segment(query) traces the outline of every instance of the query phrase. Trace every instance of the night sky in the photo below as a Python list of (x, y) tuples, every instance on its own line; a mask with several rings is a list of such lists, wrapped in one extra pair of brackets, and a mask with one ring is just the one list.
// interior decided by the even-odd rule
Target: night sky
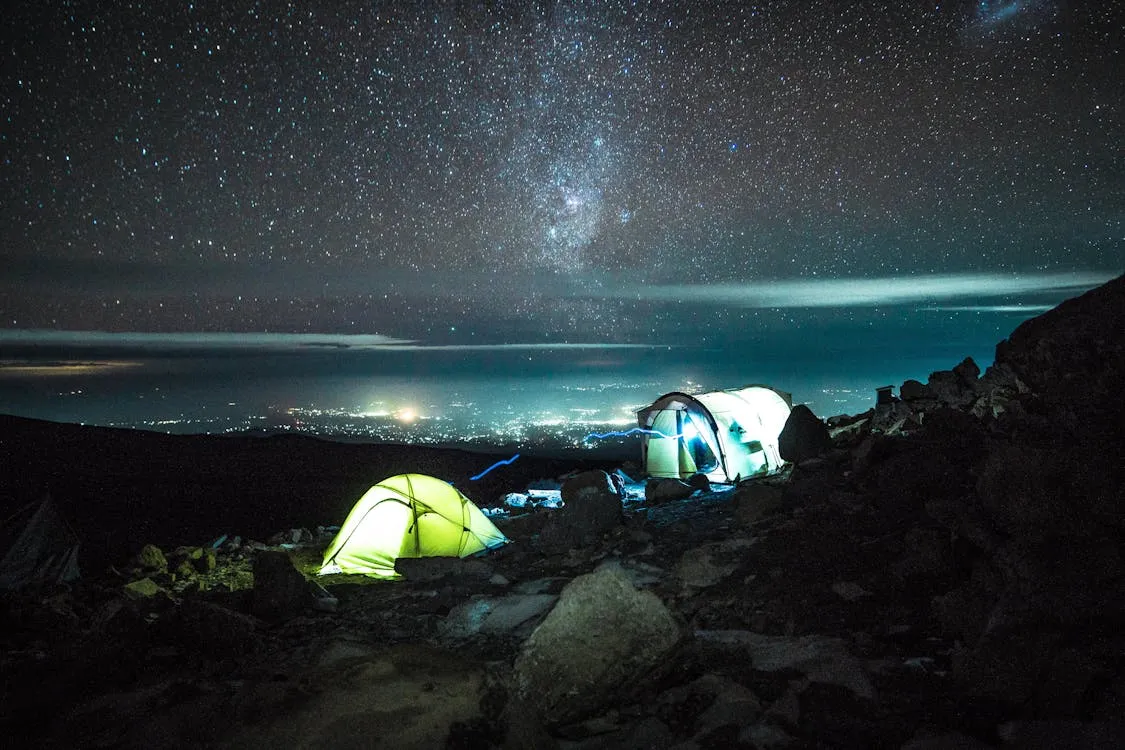
[(1100, 2), (504, 2), (17, 2), (3, 14), (0, 155), (0, 328), (17, 329), (375, 334), (435, 344), (722, 342), (762, 327), (895, 318), (895, 310), (946, 315), (1050, 304), (1122, 272), (1125, 253), (1125, 4)]

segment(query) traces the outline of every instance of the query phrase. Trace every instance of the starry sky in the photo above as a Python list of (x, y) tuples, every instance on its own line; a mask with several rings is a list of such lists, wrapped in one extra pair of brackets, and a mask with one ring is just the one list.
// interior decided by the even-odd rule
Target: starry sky
[(442, 345), (566, 343), (645, 344), (702, 340), (716, 344), (758, 328), (849, 322), (867, 328), (908, 315), (937, 315), (957, 326), (961, 315), (1040, 309), (1120, 273), (1125, 265), (1125, 11), (1118, 2), (973, 2), (556, 0), (469, 2), (188, 2), (14, 1), (4, 13), (0, 88), (0, 329), (361, 334)]

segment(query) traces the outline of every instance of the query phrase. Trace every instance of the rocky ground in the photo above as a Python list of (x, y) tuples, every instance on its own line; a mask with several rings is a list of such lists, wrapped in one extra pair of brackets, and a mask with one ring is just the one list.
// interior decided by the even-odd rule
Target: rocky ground
[[(402, 561), (402, 581), (330, 575), (308, 582), (331, 535), (307, 517), (341, 519), (348, 508), (285, 510), (282, 534), (221, 538), (252, 524), (195, 526), (180, 535), (166, 522), (118, 564), (75, 585), (9, 594), (0, 604), (0, 724), (19, 746), (95, 747), (680, 748), (1115, 748), (1125, 746), (1125, 504), (1125, 401), (1125, 279), (1118, 279), (1021, 326), (998, 350), (995, 364), (982, 376), (971, 360), (903, 387), (868, 414), (823, 422), (797, 410), (782, 440), (791, 471), (729, 488), (653, 480), (643, 498), (622, 499), (601, 467), (550, 466), (562, 480), (563, 508), (515, 508), (495, 518), (513, 543), (481, 558)], [(489, 498), (526, 486), (529, 474), (491, 485)], [(230, 451), (235, 466), (251, 458)]]

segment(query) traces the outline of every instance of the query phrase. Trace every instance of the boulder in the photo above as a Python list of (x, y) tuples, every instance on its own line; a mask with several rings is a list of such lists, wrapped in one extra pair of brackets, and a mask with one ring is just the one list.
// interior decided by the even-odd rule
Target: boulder
[[(649, 716), (596, 740), (593, 746), (605, 750), (650, 750), (654, 748), (670, 748), (677, 745), (675, 737), (666, 724), (655, 717)], [(688, 750), (693, 745), (685, 744), (680, 744), (681, 750)]]
[(873, 595), (857, 583), (850, 581), (839, 581), (832, 584), (830, 588), (833, 593), (847, 601), (852, 602), (871, 597)]
[[(217, 722), (219, 715), (230, 726), (221, 743), (230, 748), (381, 748), (408, 750), (493, 746), (473, 737), (473, 730), (483, 724), (482, 703), (488, 696), (488, 677), (483, 668), (454, 652), (443, 651), (419, 644), (387, 645), (369, 658), (356, 660), (345, 669), (329, 669), (326, 675), (303, 676), (299, 679), (246, 680), (234, 697), (223, 704), (222, 713), (211, 714)], [(149, 747), (166, 747), (152, 742)]]
[(542, 512), (530, 512), (506, 517), (497, 517), (492, 520), (508, 539), (523, 541), (528, 540), (540, 533), (547, 524), (549, 517), (554, 513)]
[(899, 750), (991, 750), (992, 746), (970, 736), (957, 732), (940, 732), (919, 731), (912, 739), (902, 746)]
[(150, 578), (146, 577), (126, 584), (123, 588), (124, 593), (128, 598), (133, 600), (150, 598), (164, 591), (161, 587)]
[(711, 483), (707, 475), (700, 473), (696, 473), (689, 478), (688, 485), (695, 491), (700, 491), (706, 493), (711, 491)]
[(258, 642), (257, 629), (260, 622), (253, 617), (195, 597), (188, 597), (182, 602), (173, 615), (160, 623), (160, 629), (165, 638), (189, 650), (221, 657), (243, 655), (254, 651)]
[(752, 724), (761, 714), (761, 702), (753, 691), (739, 683), (717, 674), (707, 673), (689, 683), (666, 690), (659, 696), (657, 710), (659, 715), (665, 716), (692, 734), (699, 741), (722, 727), (732, 726), (743, 727)]
[(927, 387), (933, 397), (948, 406), (959, 409), (967, 408), (976, 401), (978, 396), (980, 370), (971, 357), (965, 359), (951, 370), (933, 372), (930, 376)]
[(793, 408), (778, 438), (779, 453), (782, 459), (795, 463), (818, 456), (828, 451), (833, 445), (826, 425), (806, 405), (800, 404)]
[(869, 417), (829, 426), (829, 434), (835, 444), (844, 447), (850, 446), (860, 440), (870, 432), (870, 417)]
[(1112, 667), (1101, 663), (1084, 648), (1065, 647), (1054, 654), (1035, 691), (1035, 702), (1040, 716), (1056, 716), (1075, 717), (1089, 715), (1090, 698), (1096, 694), (1105, 676), (1112, 671)]
[(413, 583), (428, 583), (448, 577), (453, 577), (464, 580), (487, 581), (493, 574), (493, 567), (481, 559), (436, 556), (438, 557), (401, 558), (395, 559), (395, 572)]
[(570, 516), (572, 521), (584, 523), (597, 533), (611, 529), (622, 522), (621, 498), (609, 474), (602, 470), (584, 472), (565, 481), (561, 488), (561, 494), (566, 514)]
[(588, 471), (566, 480), (561, 491), (564, 506), (551, 514), (540, 533), (540, 544), (543, 550), (549, 552), (562, 552), (574, 547), (586, 546), (597, 542), (603, 534), (622, 525), (623, 515), (621, 499), (609, 475), (603, 471)]
[(904, 580), (917, 576), (933, 576), (941, 574), (947, 570), (946, 560), (950, 543), (949, 533), (932, 529), (912, 528), (906, 534), (903, 541), (904, 555), (891, 565), (891, 570), (896, 577)]
[(999, 733), (1005, 741), (1004, 747), (1018, 748), (1022, 750), (1117, 750), (1125, 746), (1125, 722), (1119, 719), (1114, 721), (1041, 720), (1008, 722), (1001, 726)]
[(972, 644), (978, 640), (988, 623), (989, 615), (999, 596), (1003, 585), (1001, 575), (982, 559), (974, 563), (970, 580), (956, 588), (931, 600), (931, 608), (941, 628), (943, 634), (950, 638)]
[(217, 558), (215, 550), (209, 546), (202, 548), (195, 548), (188, 558), (197, 572), (201, 574), (206, 574), (214, 571), (217, 564)]
[(850, 653), (845, 642), (839, 638), (816, 635), (795, 637), (773, 636), (742, 630), (704, 630), (695, 632), (696, 639), (704, 646), (750, 656), (753, 670), (764, 672), (794, 671), (805, 675), (813, 683), (836, 685), (847, 689), (860, 698), (875, 700), (874, 688), (858, 659)]
[(704, 588), (713, 586), (732, 574), (737, 567), (736, 563), (727, 562), (721, 563), (715, 560), (716, 553), (722, 551), (719, 544), (708, 544), (685, 552), (681, 557), (674, 570), (675, 576), (685, 587)]
[(195, 578), (197, 574), (197, 570), (188, 559), (182, 559), (173, 572), (177, 580), (190, 580)]
[(925, 414), (924, 421), (923, 439), (942, 446), (947, 453), (952, 449), (960, 454), (957, 460), (967, 468), (976, 463), (985, 452), (988, 436), (984, 426), (979, 419), (965, 412), (943, 407), (931, 410)]
[(1042, 537), (1055, 533), (1058, 529), (1057, 525), (1071, 515), (1071, 503), (1067, 502), (1065, 477), (1067, 468), (1063, 458), (1057, 451), (1023, 446), (1005, 446), (992, 452), (983, 466), (977, 485), (977, 493), (985, 510), (996, 526), (1006, 533)]
[(295, 568), (288, 555), (282, 551), (261, 551), (254, 560), (253, 567), (254, 584), (251, 599), (251, 607), (253, 614), (266, 620), (285, 620), (297, 615), (313, 603), (305, 576)]
[(162, 550), (154, 544), (146, 544), (137, 555), (135, 559), (135, 565), (145, 571), (156, 572), (167, 572), (169, 567), (168, 561)]
[(474, 597), (454, 607), (443, 622), (442, 631), (446, 636), (455, 638), (471, 636), (478, 633), (493, 634), (507, 634), (521, 630), (547, 612), (558, 600), (558, 596), (547, 594), (512, 594), (504, 597), (484, 596)]
[(695, 489), (686, 483), (676, 479), (666, 478), (654, 478), (648, 480), (645, 485), (645, 500), (648, 505), (660, 505), (688, 498), (694, 493)]
[(932, 398), (933, 394), (927, 386), (919, 381), (912, 379), (908, 379), (902, 385), (900, 389), (900, 394), (903, 401), (910, 402)]
[(979, 367), (971, 357), (966, 357), (963, 361), (953, 368), (953, 373), (957, 375), (960, 380), (967, 385), (973, 386), (979, 378), (981, 372)]
[(736, 516), (742, 525), (749, 525), (782, 508), (784, 493), (782, 489), (776, 486), (758, 483), (753, 483), (739, 486), (732, 497)]
[(986, 633), (973, 647), (962, 647), (954, 651), (952, 662), (954, 679), (965, 693), (973, 699), (989, 700), (1013, 709), (1027, 704), (1031, 699), (1052, 659), (1052, 653), (1061, 636), (1053, 631), (1030, 628), (1019, 632), (1011, 632), (997, 638)]
[(701, 713), (697, 722), (697, 736), (706, 737), (720, 728), (733, 725), (741, 728), (750, 725), (761, 713), (761, 704), (757, 696), (748, 688), (732, 680), (720, 678), (713, 700), (708, 708)]
[(665, 605), (651, 592), (636, 590), (626, 575), (617, 567), (604, 567), (594, 572), (576, 578), (562, 590), (558, 603), (525, 642), (515, 663), (513, 679), (516, 698), (535, 706), (546, 725), (556, 725), (579, 720), (598, 710), (604, 710), (622, 690), (634, 684), (662, 662), (680, 639), (679, 626)]

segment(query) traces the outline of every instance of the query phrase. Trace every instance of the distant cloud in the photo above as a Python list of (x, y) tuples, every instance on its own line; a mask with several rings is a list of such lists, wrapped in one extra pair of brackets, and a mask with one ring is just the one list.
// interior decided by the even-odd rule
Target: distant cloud
[(972, 306), (932, 306), (919, 308), (920, 311), (929, 312), (965, 312), (988, 313), (1026, 313), (1031, 314), (1044, 312), (1053, 309), (1053, 305), (976, 305)]
[(144, 348), (267, 348), (272, 349), (317, 348), (370, 348), (394, 345), (408, 345), (415, 342), (408, 339), (399, 339), (379, 334), (355, 335), (264, 333), (167, 333), (35, 330), (0, 330), (0, 343), (32, 345), (137, 347)]
[(1115, 275), (1101, 272), (1069, 272), (1042, 274), (1011, 274), (989, 273), (891, 277), (863, 279), (824, 279), (763, 281), (701, 285), (663, 285), (627, 287), (621, 291), (622, 296), (638, 299), (692, 302), (751, 308), (802, 308), (869, 307), (938, 302), (943, 300), (1004, 297), (1036, 293), (1079, 293), (1109, 281)]
[(512, 350), (517, 351), (585, 350), (646, 349), (660, 348), (664, 349), (671, 348), (666, 344), (604, 343), (517, 343), (513, 344), (474, 344), (428, 345), (419, 344), (405, 345), (391, 345), (379, 347), (388, 350), (464, 351)]
[(652, 348), (656, 345), (597, 343), (531, 343), (427, 345), (412, 339), (395, 338), (378, 334), (359, 335), (353, 334), (225, 333), (164, 333), (33, 330), (0, 330), (0, 344), (31, 346), (133, 348), (155, 350), (196, 349), (257, 349), (301, 351), (352, 350), (413, 351), (462, 351), (517, 350), (535, 351)]

